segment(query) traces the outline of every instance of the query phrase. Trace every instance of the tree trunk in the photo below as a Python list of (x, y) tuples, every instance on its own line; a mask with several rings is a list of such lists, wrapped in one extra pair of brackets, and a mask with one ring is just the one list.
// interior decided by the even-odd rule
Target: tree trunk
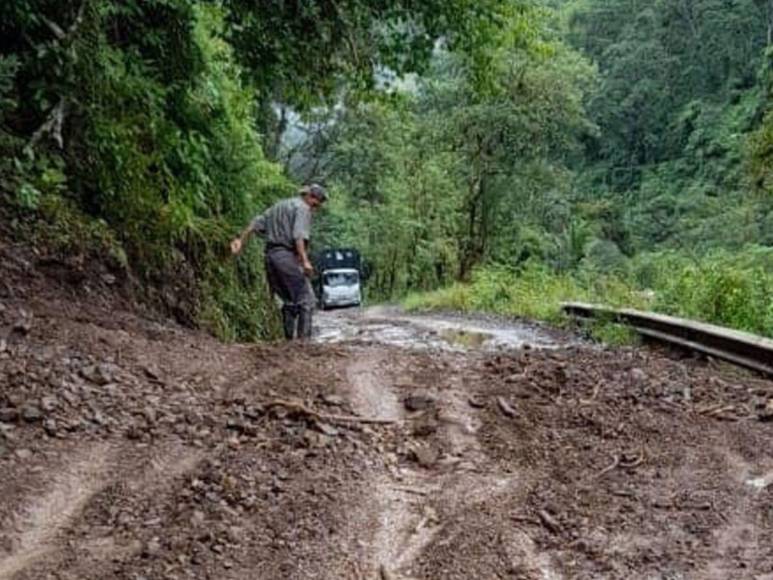
[(470, 196), (467, 206), (468, 218), (466, 237), (462, 243), (460, 261), (459, 279), (463, 281), (468, 280), (472, 269), (476, 260), (475, 255), (476, 251), (479, 214), (479, 208), (482, 178), (479, 172), (478, 168), (476, 168), (475, 176), (471, 179), (469, 188)]
[(773, 44), (773, 0), (769, 0), (767, 6), (767, 18), (768, 22), (767, 37), (767, 47), (770, 48)]

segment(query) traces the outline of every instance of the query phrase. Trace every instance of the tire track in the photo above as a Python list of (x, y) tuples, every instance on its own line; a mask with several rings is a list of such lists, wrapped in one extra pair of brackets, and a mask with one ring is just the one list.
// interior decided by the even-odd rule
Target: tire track
[(106, 444), (98, 444), (81, 453), (71, 461), (65, 470), (56, 477), (50, 489), (36, 501), (29, 505), (17, 523), (19, 531), (16, 549), (6, 558), (0, 561), (0, 580), (10, 580), (17, 574), (35, 564), (57, 548), (55, 541), (57, 537), (80, 513), (89, 500), (104, 485), (107, 468), (107, 461), (110, 454), (110, 446)]
[[(448, 387), (436, 393), (441, 427), (438, 435), (451, 446), (448, 453), (450, 461), (444, 467), (425, 470), (408, 466), (396, 466), (388, 473), (370, 482), (362, 500), (367, 507), (364, 519), (370, 518), (371, 534), (362, 566), (364, 578), (385, 578), (389, 580), (410, 580), (412, 566), (433, 543), (441, 531), (477, 505), (509, 492), (523, 483), (520, 478), (498, 472), (486, 455), (477, 437), (479, 422), (471, 414), (457, 368), (453, 368), (447, 379)], [(405, 414), (384, 366), (394, 367), (395, 360), (382, 351), (371, 351), (353, 362), (347, 371), (350, 400), (357, 414), (403, 420)], [(517, 540), (519, 553), (527, 566), (539, 572), (537, 578), (552, 579), (560, 578), (552, 569), (549, 557), (539, 552), (534, 543), (524, 532)], [(437, 513), (442, 505), (446, 521)]]

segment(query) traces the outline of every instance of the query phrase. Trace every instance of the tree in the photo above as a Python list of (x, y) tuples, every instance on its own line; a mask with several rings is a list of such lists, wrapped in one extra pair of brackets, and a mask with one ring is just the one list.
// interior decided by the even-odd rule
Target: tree
[(371, 94), (385, 76), (401, 77), (408, 73), (423, 73), (430, 61), (434, 50), (439, 45), (463, 55), (478, 76), (484, 78), (488, 72), (490, 47), (498, 42), (498, 30), (518, 15), (523, 25), (517, 32), (521, 42), (529, 37), (530, 0), (428, 0), (420, 2), (409, 0), (378, 1), (362, 0), (227, 0), (231, 23), (230, 39), (258, 91), (262, 109), (262, 132), (276, 136), (272, 140), (277, 143), (287, 127), (287, 115), (275, 115), (275, 103), (305, 113), (319, 106), (331, 106), (344, 96), (353, 93), (361, 96)]

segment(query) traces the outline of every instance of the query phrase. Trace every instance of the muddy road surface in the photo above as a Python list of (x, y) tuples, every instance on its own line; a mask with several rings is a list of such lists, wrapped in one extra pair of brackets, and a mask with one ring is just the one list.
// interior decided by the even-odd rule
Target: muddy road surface
[(315, 343), (283, 345), (224, 345), (206, 335), (139, 314), (121, 302), (87, 295), (82, 288), (8, 265), (0, 299), (0, 579), (355, 579), (773, 578), (773, 423), (769, 423), (773, 383), (732, 369), (645, 349), (607, 349), (541, 327), (454, 316), (414, 316), (393, 309), (349, 310), (321, 314)]

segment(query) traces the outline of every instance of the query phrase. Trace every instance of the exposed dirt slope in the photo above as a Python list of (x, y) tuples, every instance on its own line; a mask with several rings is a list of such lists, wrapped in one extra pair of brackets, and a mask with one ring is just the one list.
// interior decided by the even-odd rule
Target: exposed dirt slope
[[(338, 344), (244, 346), (220, 344), (209, 336), (142, 315), (92, 279), (40, 270), (33, 257), (7, 246), (0, 249), (0, 497), (0, 579), (167, 579), (634, 578), (769, 578), (773, 568), (773, 458), (769, 445), (773, 431), (763, 406), (773, 397), (773, 383), (733, 371), (649, 351), (578, 346), (545, 350), (531, 348), (486, 350), (484, 338), (454, 349), (441, 348), (436, 339), (410, 344), (411, 321), (342, 313), (329, 315), (325, 326), (356, 328)], [(380, 340), (381, 333), (393, 338), (397, 327), (406, 341)], [(415, 335), (431, 336), (423, 326)]]

